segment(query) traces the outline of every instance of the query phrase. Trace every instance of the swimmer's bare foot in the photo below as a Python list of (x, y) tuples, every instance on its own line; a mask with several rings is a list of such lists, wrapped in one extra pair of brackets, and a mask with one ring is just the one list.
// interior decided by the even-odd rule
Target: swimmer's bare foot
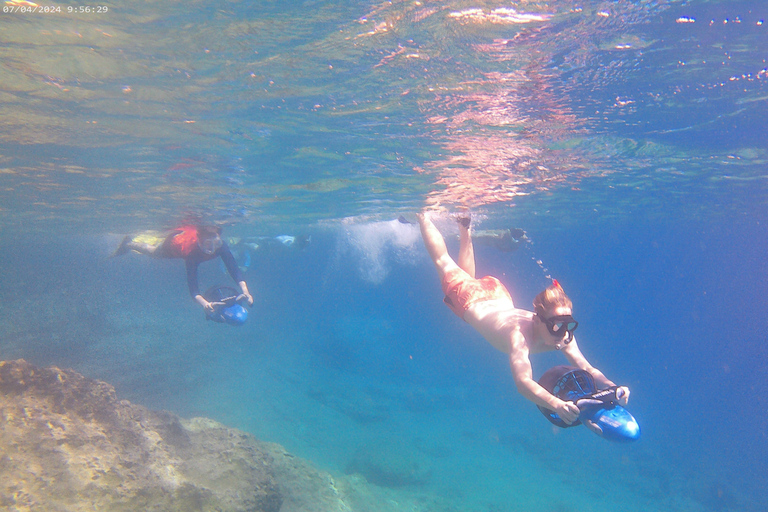
[(466, 229), (469, 229), (471, 222), (471, 216), (468, 214), (463, 213), (457, 215), (456, 218), (457, 223), (461, 226)]

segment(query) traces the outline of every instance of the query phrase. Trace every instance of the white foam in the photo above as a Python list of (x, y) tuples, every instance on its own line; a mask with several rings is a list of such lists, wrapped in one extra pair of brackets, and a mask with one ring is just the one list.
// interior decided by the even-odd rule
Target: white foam
[(348, 248), (351, 255), (356, 261), (361, 278), (366, 281), (375, 284), (383, 282), (395, 264), (414, 265), (421, 241), (420, 232), (417, 225), (411, 224), (404, 224), (396, 220), (357, 224), (351, 224), (344, 227), (344, 245)]

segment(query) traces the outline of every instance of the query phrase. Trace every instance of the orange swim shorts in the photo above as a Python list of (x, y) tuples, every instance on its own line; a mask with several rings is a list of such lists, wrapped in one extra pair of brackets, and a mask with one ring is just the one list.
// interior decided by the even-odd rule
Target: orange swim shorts
[(446, 272), (442, 280), (442, 288), (445, 295), (444, 301), (453, 312), (462, 319), (467, 309), (473, 304), (477, 302), (500, 299), (507, 299), (512, 301), (510, 294), (503, 284), (496, 277), (488, 276), (477, 279), (473, 278), (462, 269), (457, 267)]

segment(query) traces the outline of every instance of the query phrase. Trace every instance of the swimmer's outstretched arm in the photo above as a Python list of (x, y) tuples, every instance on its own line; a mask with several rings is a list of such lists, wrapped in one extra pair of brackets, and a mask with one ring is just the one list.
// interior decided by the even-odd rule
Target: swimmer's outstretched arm
[[(598, 388), (602, 389), (614, 386), (616, 385), (610, 380), (598, 369), (594, 367), (589, 363), (581, 352), (574, 338), (572, 341), (563, 347), (562, 351), (565, 356), (572, 365), (577, 367), (590, 373), (594, 378)], [(617, 391), (617, 397), (621, 406), (626, 405), (630, 394), (629, 388), (622, 386)]]
[(241, 293), (244, 295), (248, 302), (249, 306), (253, 305), (254, 300), (248, 289), (247, 284), (244, 280), (238, 282), (238, 284), (241, 290)]
[(201, 306), (203, 307), (206, 313), (214, 313), (214, 308), (213, 304), (205, 299), (200, 293), (193, 296), (194, 300)]
[(566, 402), (554, 396), (536, 382), (532, 376), (532, 369), (529, 358), (529, 352), (523, 336), (518, 330), (512, 333), (510, 357), (510, 365), (518, 392), (535, 404), (556, 412), (560, 418), (569, 425), (578, 419), (579, 409), (573, 402)]

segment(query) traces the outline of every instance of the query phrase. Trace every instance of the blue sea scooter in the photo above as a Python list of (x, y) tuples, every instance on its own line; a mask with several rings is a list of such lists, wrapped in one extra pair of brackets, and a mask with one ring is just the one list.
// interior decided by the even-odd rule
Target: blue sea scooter
[(554, 411), (538, 406), (540, 410), (550, 422), (559, 427), (566, 428), (589, 422), (588, 428), (605, 439), (618, 442), (630, 442), (638, 439), (640, 435), (640, 428), (636, 420), (625, 408), (618, 404), (617, 390), (619, 386), (614, 386), (601, 390), (597, 390), (593, 376), (585, 371), (571, 366), (561, 365), (549, 369), (539, 380), (539, 384), (561, 400), (574, 402), (580, 411), (579, 419), (571, 424), (566, 424)]
[(239, 294), (236, 290), (230, 287), (222, 286), (214, 286), (205, 292), (204, 297), (207, 300), (213, 305), (214, 311), (206, 314), (206, 319), (219, 323), (224, 323), (234, 326), (240, 326), (244, 324), (248, 317), (248, 312), (240, 303), (246, 299), (244, 294)]

